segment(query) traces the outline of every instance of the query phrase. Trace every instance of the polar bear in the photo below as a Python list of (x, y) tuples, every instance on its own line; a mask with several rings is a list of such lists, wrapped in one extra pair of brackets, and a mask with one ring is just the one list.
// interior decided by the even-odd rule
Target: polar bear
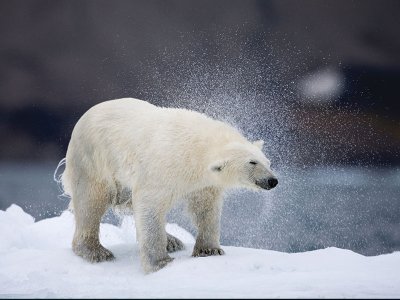
[(128, 98), (102, 102), (89, 109), (78, 121), (73, 130), (66, 154), (65, 170), (61, 177), (63, 187), (66, 194), (70, 195), (75, 217), (75, 231), (72, 244), (72, 248), (75, 253), (89, 261), (97, 262), (114, 259), (113, 253), (101, 245), (99, 238), (99, 227), (102, 216), (109, 207), (124, 205), (132, 209), (135, 220), (142, 267), (146, 273), (159, 270), (172, 260), (168, 253), (183, 249), (184, 245), (180, 240), (165, 232), (166, 214), (179, 199), (186, 201), (198, 232), (192, 256), (224, 255), (220, 245), (220, 220), (224, 189), (242, 187), (253, 189), (272, 189), (279, 183), (270, 168), (270, 162), (262, 152), (263, 141), (250, 142), (235, 128), (223, 122), (211, 118), (201, 113), (185, 109), (158, 107), (141, 100)]

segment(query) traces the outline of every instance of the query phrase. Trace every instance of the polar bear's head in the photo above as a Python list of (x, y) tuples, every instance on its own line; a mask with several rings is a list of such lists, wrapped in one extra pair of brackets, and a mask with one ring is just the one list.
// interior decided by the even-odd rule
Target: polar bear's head
[(252, 143), (248, 142), (234, 142), (226, 144), (220, 153), (218, 153), (218, 157), (209, 165), (209, 169), (212, 174), (214, 180), (220, 185), (228, 187), (243, 187), (253, 189), (264, 189), (268, 190), (274, 188), (278, 183), (277, 179), (270, 168), (271, 164), (262, 151), (262, 149), (264, 142), (260, 140)]

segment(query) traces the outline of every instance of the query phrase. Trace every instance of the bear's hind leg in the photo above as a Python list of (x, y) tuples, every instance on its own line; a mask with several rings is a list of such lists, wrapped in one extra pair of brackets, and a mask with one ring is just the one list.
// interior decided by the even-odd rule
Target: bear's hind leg
[(97, 262), (113, 260), (114, 256), (111, 251), (102, 246), (99, 239), (99, 230), (101, 219), (108, 207), (107, 195), (105, 186), (93, 183), (91, 184), (81, 178), (76, 190), (73, 194), (72, 199), (74, 208), (75, 222), (75, 232), (72, 245), (72, 248), (75, 254), (82, 257), (90, 262)]
[(185, 249), (183, 242), (174, 236), (168, 233), (167, 234), (167, 252), (170, 253), (177, 251), (179, 251)]

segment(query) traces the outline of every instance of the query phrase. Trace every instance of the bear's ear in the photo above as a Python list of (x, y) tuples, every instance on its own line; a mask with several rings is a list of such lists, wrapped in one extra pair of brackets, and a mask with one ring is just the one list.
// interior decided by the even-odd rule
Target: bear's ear
[(264, 141), (262, 140), (256, 140), (258, 141), (254, 141), (253, 144), (253, 145), (257, 146), (260, 150), (262, 150), (264, 143)]
[(220, 160), (218, 161), (217, 161), (209, 165), (209, 169), (214, 172), (218, 172), (223, 171), (221, 170), (225, 167), (226, 163), (225, 161)]

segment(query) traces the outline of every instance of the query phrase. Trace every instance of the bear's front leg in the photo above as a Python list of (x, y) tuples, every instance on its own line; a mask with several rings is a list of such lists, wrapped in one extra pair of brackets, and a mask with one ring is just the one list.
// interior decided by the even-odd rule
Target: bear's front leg
[(146, 208), (142, 206), (135, 209), (135, 218), (138, 241), (142, 267), (146, 273), (154, 272), (164, 267), (174, 259), (167, 254), (167, 235), (165, 229), (165, 213), (159, 209), (152, 207)]
[(189, 209), (192, 214), (194, 222), (198, 229), (198, 233), (192, 256), (200, 256), (223, 255), (224, 253), (220, 246), (220, 222), (222, 207), (222, 193), (220, 189), (213, 187), (209, 187), (191, 194), (189, 198)]

